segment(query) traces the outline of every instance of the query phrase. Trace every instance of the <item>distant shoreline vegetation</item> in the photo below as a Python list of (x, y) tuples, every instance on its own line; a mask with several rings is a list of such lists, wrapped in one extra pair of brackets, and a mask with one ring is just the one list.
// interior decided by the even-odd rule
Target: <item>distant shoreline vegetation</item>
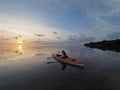
[(105, 50), (103, 51), (108, 50), (113, 51), (120, 52), (120, 39), (115, 39), (117, 40), (105, 40), (97, 42), (92, 42), (84, 44), (84, 46), (92, 48), (95, 48)]

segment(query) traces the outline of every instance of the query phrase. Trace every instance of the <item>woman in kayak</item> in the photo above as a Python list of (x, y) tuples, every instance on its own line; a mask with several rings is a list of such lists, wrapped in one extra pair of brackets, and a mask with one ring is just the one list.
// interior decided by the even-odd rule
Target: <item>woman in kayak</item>
[(68, 57), (65, 51), (63, 49), (62, 51), (63, 57), (61, 58), (67, 58)]

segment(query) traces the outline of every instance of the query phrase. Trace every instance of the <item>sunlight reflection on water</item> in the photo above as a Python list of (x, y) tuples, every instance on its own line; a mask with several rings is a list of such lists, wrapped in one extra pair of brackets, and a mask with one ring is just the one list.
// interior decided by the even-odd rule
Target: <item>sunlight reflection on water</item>
[[(11, 46), (13, 45), (9, 46), (0, 46), (0, 90), (10, 90), (8, 89), (16, 90), (18, 89), (17, 86), (22, 87), (24, 87), (20, 89), (29, 90), (36, 90), (36, 88), (48, 90), (52, 90), (55, 88), (60, 88), (62, 89), (67, 88), (67, 89), (71, 87), (72, 89), (72, 85), (75, 84), (76, 88), (74, 86), (74, 89), (76, 89), (89, 90), (95, 88), (99, 89), (100, 88), (104, 90), (109, 88), (109, 90), (119, 90), (120, 74), (119, 70), (120, 66), (120, 53), (113, 52), (107, 51), (103, 51), (95, 49), (92, 49), (80, 46), (35, 46), (19, 45)], [(85, 65), (85, 70), (82, 72), (79, 70), (69, 66), (68, 65), (65, 71), (60, 70), (62, 65), (52, 58), (51, 57), (51, 53), (58, 53), (60, 54), (63, 49), (67, 52), (68, 55), (74, 58), (82, 61)], [(100, 83), (104, 81), (104, 85)], [(28, 87), (24, 85), (25, 82)], [(53, 83), (55, 83), (55, 85), (53, 88)], [(29, 88), (30, 85), (33, 88)], [(13, 87), (16, 88), (16, 89), (12, 89)]]

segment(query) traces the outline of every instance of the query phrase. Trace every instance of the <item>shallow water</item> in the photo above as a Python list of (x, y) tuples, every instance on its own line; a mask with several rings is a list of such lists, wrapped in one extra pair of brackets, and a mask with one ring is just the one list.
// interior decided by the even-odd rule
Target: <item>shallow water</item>
[[(25, 46), (20, 45), (16, 46), (0, 46), (0, 90), (57, 90), (75, 90), (73, 89), (82, 90), (120, 90), (120, 85), (119, 87), (120, 81), (120, 53), (109, 51), (104, 51), (96, 49), (93, 49), (87, 48), (83, 46), (77, 46), (73, 45), (69, 46)], [(77, 59), (81, 60), (84, 64), (85, 65), (84, 70), (79, 69), (75, 67), (67, 66), (64, 71), (63, 69), (62, 71), (62, 65), (51, 57), (51, 53), (59, 53), (64, 49), (67, 53), (68, 55), (76, 59)]]

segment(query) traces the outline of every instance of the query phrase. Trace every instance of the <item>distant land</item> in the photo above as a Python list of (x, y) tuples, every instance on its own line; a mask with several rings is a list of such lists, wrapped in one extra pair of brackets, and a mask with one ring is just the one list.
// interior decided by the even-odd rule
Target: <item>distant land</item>
[(105, 50), (109, 50), (113, 51), (120, 52), (120, 39), (115, 39), (117, 40), (105, 40), (97, 42), (95, 42), (85, 43), (84, 46), (92, 48), (95, 48)]

